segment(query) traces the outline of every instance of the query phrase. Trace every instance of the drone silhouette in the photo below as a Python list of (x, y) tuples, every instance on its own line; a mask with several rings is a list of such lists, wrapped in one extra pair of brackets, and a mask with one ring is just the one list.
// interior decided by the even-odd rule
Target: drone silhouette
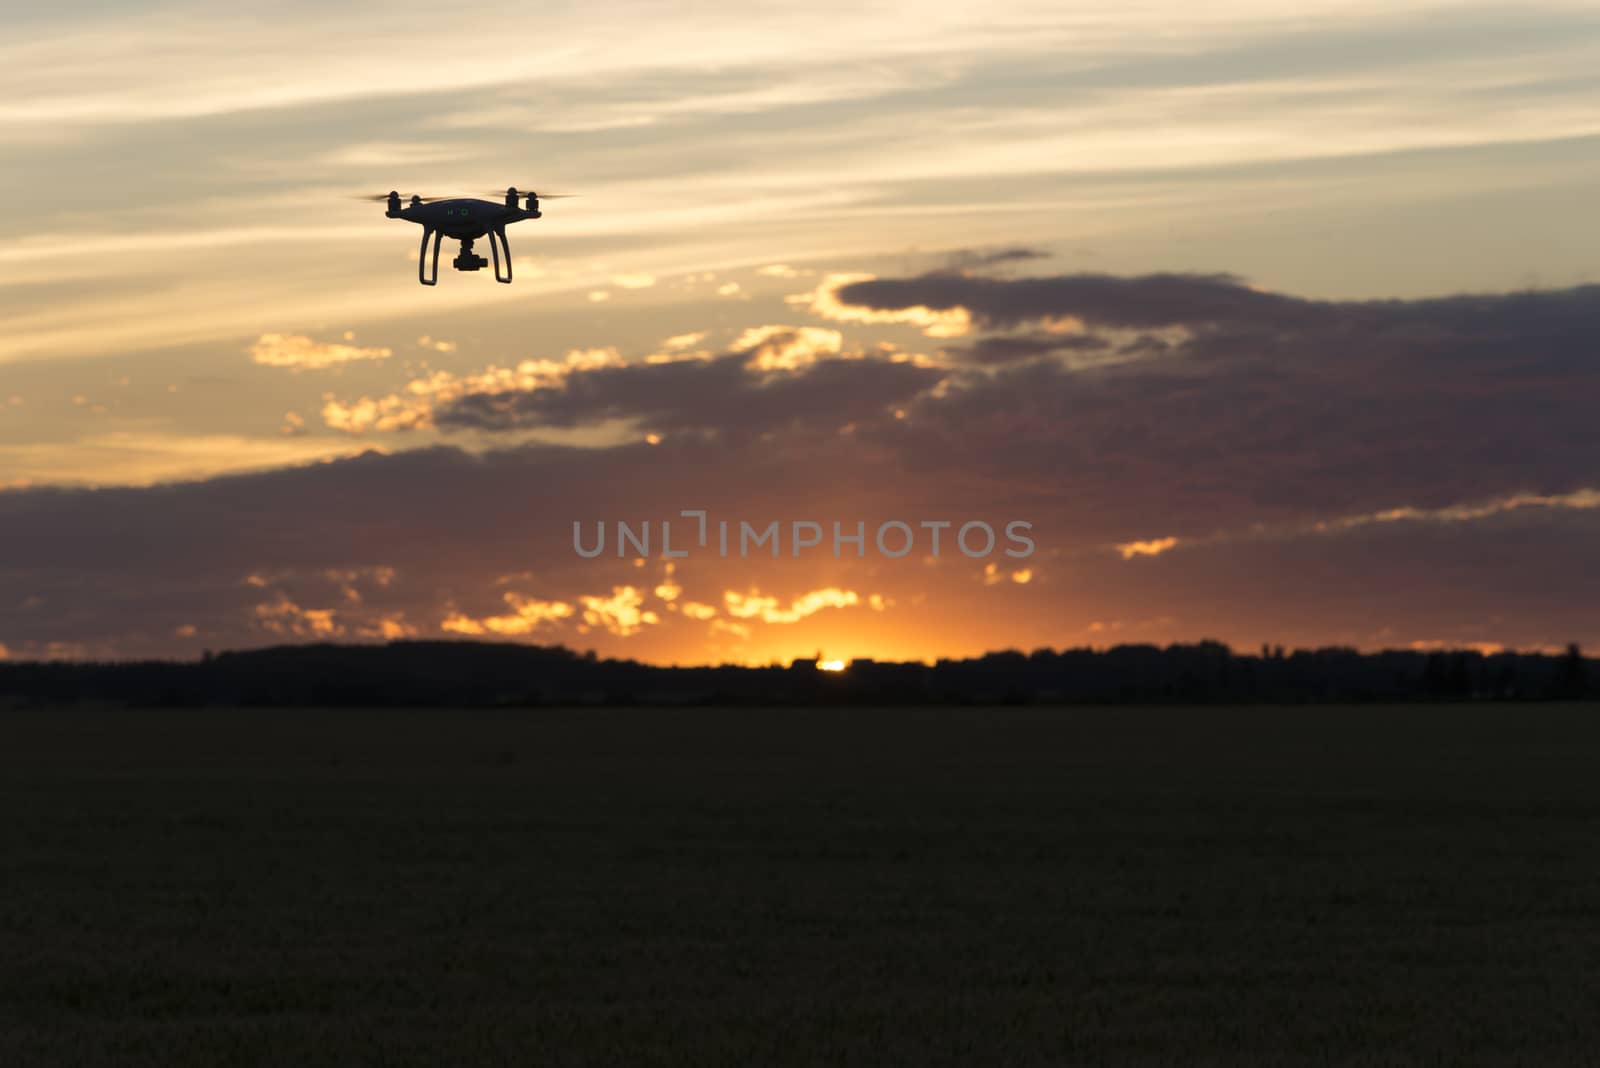
[[(423, 233), (419, 258), (418, 281), (424, 285), (437, 285), (440, 244), (444, 236), (461, 241), (460, 253), (451, 262), (458, 271), (477, 271), (489, 265), (489, 261), (472, 251), (475, 240), (487, 236), (490, 241), (496, 281), (509, 284), (512, 280), (511, 258), (505, 231), (506, 226), (523, 220), (540, 218), (539, 200), (572, 196), (568, 194), (520, 193), (515, 186), (505, 190), (503, 203), (473, 198), (412, 196), (404, 206), (399, 192), (359, 197), (364, 200), (387, 203), (386, 217), (405, 220), (423, 226)], [(431, 269), (428, 247), (432, 240)]]

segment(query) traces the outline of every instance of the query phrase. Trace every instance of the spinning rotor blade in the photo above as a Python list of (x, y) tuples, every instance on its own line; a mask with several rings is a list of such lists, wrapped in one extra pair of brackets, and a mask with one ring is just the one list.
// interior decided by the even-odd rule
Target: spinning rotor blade
[[(351, 199), (376, 202), (386, 202), (389, 198), (389, 194), (378, 194), (376, 195), (353, 195)], [(424, 203), (455, 199), (466, 199), (458, 196), (421, 196), (417, 198)], [(401, 200), (408, 204), (413, 197), (402, 195)]]
[[(532, 196), (539, 200), (571, 198), (582, 195), (576, 194), (558, 194), (541, 193), (530, 190), (525, 190), (517, 187), (517, 197)], [(484, 196), (504, 196), (508, 190), (502, 189), (485, 193)]]

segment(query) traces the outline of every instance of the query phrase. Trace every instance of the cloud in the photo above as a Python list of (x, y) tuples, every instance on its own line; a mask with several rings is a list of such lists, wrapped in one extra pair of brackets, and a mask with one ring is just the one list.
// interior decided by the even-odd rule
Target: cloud
[(603, 367), (622, 366), (623, 360), (615, 348), (570, 349), (562, 360), (527, 359), (510, 368), (490, 365), (482, 371), (460, 375), (447, 371), (435, 371), (411, 380), (400, 392), (380, 397), (365, 397), (343, 402), (331, 393), (324, 394), (323, 421), (329, 428), (355, 434), (433, 429), (435, 409), (469, 395), (495, 395), (511, 392), (531, 392), (560, 385), (571, 374)]
[(1066, 335), (1049, 332), (1037, 332), (1020, 335), (993, 335), (980, 338), (969, 346), (948, 350), (956, 357), (966, 362), (989, 366), (1016, 363), (1048, 356), (1078, 355), (1083, 353), (1100, 354), (1112, 349), (1113, 343), (1111, 338), (1101, 333), (1083, 333)]
[(745, 329), (729, 346), (731, 352), (749, 354), (750, 364), (762, 371), (797, 370), (820, 359), (840, 355), (842, 348), (842, 335), (836, 330), (808, 327), (790, 327), (776, 324)]
[[(906, 420), (874, 432), (925, 463), (1022, 486), (1070, 486), (1080, 506), (1079, 528), (1119, 543), (1144, 540), (1153, 525), (1184, 539), (1207, 535), (1224, 512), (1239, 525), (1317, 520), (1407, 507), (1428, 509), (1513, 494), (1562, 494), (1591, 486), (1600, 463), (1600, 429), (1585, 398), (1600, 392), (1600, 287), (1388, 301), (1315, 301), (1263, 291), (1222, 275), (1068, 276), (1004, 279), (937, 274), (857, 283), (839, 291), (871, 312), (907, 308), (961, 309), (987, 331), (973, 351), (1019, 358), (957, 375), (913, 404)], [(1104, 339), (1122, 359), (1075, 359), (1052, 349), (1051, 335), (1069, 321)]]
[(983, 573), (983, 585), (988, 586), (998, 585), (1008, 581), (1020, 585), (1025, 585), (1031, 582), (1034, 572), (1029, 568), (1016, 569), (1008, 573), (1001, 569), (998, 564), (991, 562), (985, 565)]
[[(1361, 644), (1456, 637), (1516, 645), (1591, 639), (1600, 572), (1592, 566), (1600, 527), (1600, 439), (1591, 398), (1600, 394), (1600, 295), (1592, 288), (1380, 302), (1305, 301), (1205, 275), (1104, 279), (1070, 275), (1051, 280), (957, 279), (978, 337), (1074, 338), (1078, 323), (1120, 349), (1157, 337), (1161, 356), (1079, 367), (1053, 354), (1006, 363), (929, 366), (821, 345), (814, 363), (762, 370), (756, 347), (690, 363), (625, 364), (609, 350), (573, 349), (566, 358), (415, 379), (401, 391), (442, 427), (521, 429), (626, 420), (660, 439), (579, 447), (474, 442), (474, 452), (438, 446), (146, 489), (11, 488), (0, 493), (0, 637), (17, 657), (59, 643), (132, 653), (175, 649), (174, 628), (193, 624), (217, 648), (340, 627), (347, 636), (383, 633), (385, 621), (438, 635), (441, 621), (521, 618), (501, 577), (538, 571), (537, 603), (573, 605), (573, 616), (540, 624), (653, 656), (705, 656), (712, 623), (747, 628), (752, 656), (794, 652), (774, 635), (831, 649), (869, 614), (818, 611), (803, 591), (857, 591), (858, 604), (917, 605), (857, 644), (906, 635), (905, 654), (1029, 640), (1122, 618), (1129, 640), (1202, 636)], [(571, 547), (571, 522), (676, 518), (685, 507), (734, 521), (979, 519), (1032, 521), (1037, 558), (997, 563), (991, 587), (970, 580), (974, 569), (844, 558), (731, 560), (678, 565), (668, 581), (625, 560), (580, 560)], [(390, 583), (346, 580), (352, 571), (392, 567)], [(902, 298), (933, 308), (937, 295), (917, 287)]]
[(379, 398), (364, 397), (349, 403), (340, 401), (333, 394), (326, 394), (321, 412), (324, 423), (328, 428), (352, 434), (362, 434), (372, 431), (387, 431), (410, 430), (431, 426), (431, 405), (424, 399), (395, 395)]
[[(1240, 326), (1302, 328), (1330, 322), (1340, 306), (1269, 293), (1243, 285), (1237, 277), (1224, 274), (1200, 275), (1164, 274), (1130, 277), (1096, 274), (1010, 279), (952, 272), (937, 272), (911, 278), (883, 279), (866, 276), (829, 276), (836, 281), (827, 304), (829, 317), (859, 316), (864, 321), (876, 321), (873, 316), (899, 316), (913, 323), (950, 321), (992, 328), (1070, 315), (1091, 326), (1146, 328), (1179, 325), (1194, 327)], [(1380, 314), (1382, 305), (1368, 305)]]
[(1584, 511), (1600, 509), (1600, 489), (1586, 488), (1567, 493), (1555, 494), (1519, 493), (1485, 501), (1455, 503), (1441, 507), (1423, 508), (1405, 505), (1370, 513), (1274, 525), (1255, 524), (1245, 528), (1221, 530), (1207, 536), (1179, 539), (1171, 537), (1119, 544), (1112, 547), (1126, 560), (1139, 556), (1155, 556), (1175, 548), (1197, 549), (1225, 542), (1293, 538), (1314, 535), (1335, 535), (1384, 524), (1453, 524), (1468, 523), (1520, 511)]
[(1162, 538), (1116, 544), (1115, 548), (1124, 560), (1128, 560), (1141, 556), (1156, 556), (1168, 551), (1175, 547), (1179, 544), (1179, 539), (1170, 536)]
[(787, 607), (783, 607), (777, 597), (762, 594), (753, 588), (746, 593), (730, 590), (724, 593), (724, 602), (727, 613), (737, 619), (755, 619), (767, 624), (790, 624), (798, 622), (826, 608), (855, 607), (862, 599), (853, 591), (830, 587), (808, 592), (792, 600)]
[(1417, 522), (1458, 523), (1481, 519), (1521, 509), (1566, 509), (1587, 510), (1600, 508), (1600, 490), (1588, 488), (1562, 494), (1544, 494), (1522, 493), (1482, 502), (1460, 503), (1438, 508), (1397, 507), (1366, 515), (1345, 517), (1314, 523), (1312, 529), (1320, 532), (1344, 530), (1376, 523)]
[(717, 615), (717, 609), (712, 605), (696, 602), (684, 602), (680, 608), (680, 612), (687, 617), (699, 621), (704, 621), (712, 619)]
[(675, 579), (676, 565), (671, 561), (666, 562), (662, 580), (655, 588), (654, 592), (656, 597), (669, 604), (677, 599), (683, 592), (683, 587)]
[(523, 636), (571, 617), (575, 610), (572, 605), (564, 602), (534, 599), (509, 590), (502, 596), (511, 612), (476, 619), (454, 610), (440, 622), (440, 629), (447, 632), (471, 636), (490, 634), (505, 636)]
[(252, 360), (257, 364), (301, 370), (318, 370), (353, 361), (383, 360), (393, 355), (392, 350), (386, 347), (365, 347), (339, 342), (316, 342), (308, 336), (267, 333), (261, 335), (249, 350)]
[(327, 639), (345, 636), (346, 628), (336, 621), (334, 609), (304, 609), (281, 594), (275, 600), (258, 604), (253, 611), (259, 626), (271, 635), (306, 639)]
[(700, 343), (708, 336), (707, 332), (699, 331), (677, 335), (664, 339), (661, 343), (661, 349), (669, 351), (678, 351), (692, 348)]
[(294, 435), (253, 438), (239, 434), (180, 433), (155, 431), (117, 430), (91, 434), (73, 441), (70, 449), (57, 442), (0, 446), (0, 472), (15, 476), (7, 482), (106, 485), (146, 485), (354, 456), (362, 450), (351, 445), (335, 445)]
[[(10, 159), (14, 240), (0, 251), (0, 285), (36, 284), (36, 307), (9, 321), (3, 360), (232, 338), (264, 308), (291, 308), (306, 321), (376, 321), (413, 315), (417, 296), (379, 266), (410, 244), (379, 221), (375, 204), (335, 208), (328, 195), (353, 188), (352, 162), (375, 165), (413, 139), (438, 154), (550, 167), (550, 157), (509, 157), (499, 130), (574, 124), (613, 132), (577, 142), (558, 164), (604, 201), (555, 201), (543, 233), (617, 246), (662, 274), (863, 253), (925, 242), (931, 220), (974, 243), (1046, 240), (1127, 240), (1149, 249), (1172, 224), (1190, 263), (1216, 252), (1263, 264), (1266, 250), (1357, 224), (1413, 252), (1424, 239), (1538, 242), (1547, 278), (1577, 277), (1584, 252), (1562, 236), (1561, 207), (1583, 182), (1566, 154), (1596, 129), (1593, 110), (1573, 102), (1589, 61), (1579, 47), (1593, 20), (1571, 11), (1454, 10), (1444, 33), (1425, 16), (1321, 7), (1294, 25), (1260, 5), (1233, 4), (1202, 17), (1169, 5), (1089, 20), (1048, 6), (960, 12), (834, 10), (804, 28), (732, 26), (726, 13), (667, 19), (675, 44), (642, 43), (592, 54), (430, 58), (426, 12), (303, 10), (294, 27), (190, 10), (181, 21), (106, 9), (104, 18), (12, 23), (0, 75), (7, 133), (29, 144)], [(1314, 287), (1400, 291), (1447, 284), (1506, 284), (1528, 268), (1506, 256), (1372, 255), (1366, 246), (1335, 240), (1294, 274)], [(499, 291), (458, 275), (433, 296), (453, 309), (476, 305), (508, 335)], [(1486, 198), (1506, 186), (1503, 159), (1517, 158), (1519, 180), (1548, 183), (1548, 196)], [(336, 51), (355, 26), (380, 35), (362, 55)], [(122, 197), (97, 197), (98, 170), (119, 169)], [(309, 204), (329, 205), (312, 247), (301, 219)], [(546, 19), (591, 30), (594, 14), (547, 12)], [(393, 146), (373, 130), (424, 131)], [(730, 162), (725, 147), (736, 139), (757, 149)], [(473, 4), (461, 18), (493, 17), (492, 8)], [(885, 63), (885, 51), (917, 62)]]
[(534, 428), (567, 428), (619, 419), (632, 421), (655, 432), (693, 431), (736, 436), (792, 425), (824, 430), (871, 418), (937, 384), (942, 372), (910, 363), (873, 358), (842, 360), (817, 358), (833, 352), (839, 341), (835, 332), (762, 328), (745, 339), (749, 347), (714, 359), (606, 366), (576, 370), (544, 388), (465, 392), (440, 408), (434, 417), (439, 426), (494, 431)]
[(590, 627), (598, 627), (617, 637), (628, 637), (639, 632), (643, 627), (659, 623), (659, 616), (653, 611), (640, 609), (645, 598), (639, 590), (630, 585), (614, 587), (611, 596), (586, 595), (582, 597), (584, 623)]
[(699, 331), (677, 335), (664, 339), (660, 344), (658, 351), (648, 354), (643, 361), (647, 363), (667, 363), (694, 360), (710, 360), (714, 354), (708, 350), (694, 348), (708, 337), (708, 332)]
[[(942, 307), (907, 302), (890, 306), (883, 301), (899, 299), (893, 290), (886, 294), (870, 288), (863, 292), (859, 287), (874, 285), (874, 275), (836, 273), (827, 275), (814, 291), (785, 298), (788, 303), (805, 307), (811, 314), (834, 321), (875, 324), (907, 324), (921, 329), (927, 336), (945, 338), (962, 336), (969, 331), (972, 319), (967, 309), (952, 301)], [(849, 292), (861, 294), (859, 299), (848, 296)]]
[[(379, 636), (395, 618), (426, 635), (462, 633), (439, 626), (453, 618), (517, 632), (529, 604), (540, 624), (526, 633), (575, 633), (579, 624), (608, 641), (637, 645), (642, 655), (704, 658), (707, 625), (781, 623), (809, 648), (762, 647), (800, 656), (837, 631), (803, 631), (830, 606), (916, 603), (882, 634), (908, 653), (949, 653), (949, 633), (971, 634), (978, 645), (1027, 641), (1099, 618), (1233, 619), (1225, 638), (1319, 641), (1380, 617), (1406, 639), (1436, 637), (1461, 620), (1494, 614), (1504, 621), (1482, 638), (1515, 644), (1580, 639), (1599, 589), (1592, 565), (1600, 508), (1520, 507), (1453, 521), (1383, 522), (1272, 539), (1220, 541), (1139, 558), (1140, 567), (1095, 568), (1098, 527), (1134, 523), (1143, 490), (1161, 496), (1186, 480), (1176, 471), (1152, 486), (1133, 486), (1114, 516), (1098, 516), (1083, 504), (1093, 483), (1059, 462), (1048, 494), (1001, 475), (974, 479), (967, 468), (931, 466), (835, 437), (805, 443), (791, 435), (769, 442), (754, 438), (737, 450), (689, 437), (646, 446), (583, 449), (528, 445), (474, 454), (439, 447), (146, 490), (22, 490), (0, 493), (0, 527), (6, 531), (7, 559), (0, 567), (0, 605), (34, 599), (37, 609), (0, 612), (0, 638), (19, 656), (57, 641), (129, 655), (174, 651), (172, 629), (195, 624), (215, 648), (324, 632)], [(1043, 562), (1055, 567), (1054, 596), (1011, 605), (1003, 615), (961, 593), (983, 585), (943, 579), (916, 561), (877, 566), (872, 594), (860, 593), (868, 573), (783, 596), (773, 591), (852, 561), (709, 560), (718, 594), (676, 575), (678, 613), (654, 609), (629, 560), (580, 560), (571, 549), (571, 518), (614, 516), (623, 500), (629, 515), (669, 519), (690, 504), (731, 519), (791, 515), (798, 500), (816, 515), (888, 519), (959, 513), (1031, 518)], [(1250, 517), (1224, 483), (1206, 497), (1205, 523), (1250, 529)], [(538, 567), (540, 591), (511, 603), (499, 578)], [(558, 620), (542, 605), (574, 605), (575, 614)]]

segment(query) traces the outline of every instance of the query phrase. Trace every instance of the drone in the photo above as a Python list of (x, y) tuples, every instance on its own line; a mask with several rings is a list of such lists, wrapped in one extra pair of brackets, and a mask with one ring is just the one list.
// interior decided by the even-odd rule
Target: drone
[[(473, 198), (412, 196), (404, 205), (398, 191), (358, 198), (387, 204), (386, 217), (402, 219), (423, 226), (423, 232), (419, 257), (418, 281), (424, 285), (437, 285), (440, 242), (445, 236), (460, 241), (460, 251), (451, 263), (458, 271), (479, 271), (491, 262), (473, 252), (474, 240), (487, 236), (490, 242), (496, 281), (508, 284), (512, 281), (511, 259), (505, 231), (506, 226), (523, 220), (540, 218), (539, 200), (571, 196), (567, 194), (521, 193), (515, 186), (505, 190), (503, 203)], [(432, 240), (431, 269), (428, 247)], [(498, 191), (484, 195), (499, 196)]]

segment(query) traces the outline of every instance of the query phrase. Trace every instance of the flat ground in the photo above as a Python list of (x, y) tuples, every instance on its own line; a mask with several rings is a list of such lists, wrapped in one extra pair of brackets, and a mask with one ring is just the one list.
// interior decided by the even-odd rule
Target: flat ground
[(1407, 708), (409, 711), (0, 711), (0, 1065), (705, 1065), (1600, 1064), (1600, 708), (1569, 705)]

